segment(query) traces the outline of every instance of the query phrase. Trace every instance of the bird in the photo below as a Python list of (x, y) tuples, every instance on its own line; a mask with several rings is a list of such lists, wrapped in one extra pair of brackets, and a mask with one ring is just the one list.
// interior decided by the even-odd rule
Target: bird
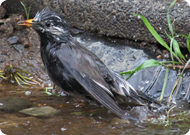
[(88, 99), (96, 102), (101, 105), (105, 107), (113, 113), (123, 119), (134, 119), (127, 114), (125, 110), (121, 109), (118, 103), (123, 103), (130, 104), (130, 101), (132, 101), (137, 105), (143, 106), (144, 105), (156, 104), (158, 103), (142, 92), (134, 89), (124, 78), (114, 71), (108, 69), (104, 63), (94, 54), (79, 43), (72, 35), (70, 31), (70, 27), (67, 23), (63, 15), (61, 15), (53, 11), (46, 7), (40, 11), (38, 11), (33, 19), (24, 20), (19, 22), (19, 25), (24, 25), (32, 28), (38, 33), (40, 40), (40, 51), (42, 60), (50, 78), (53, 82), (56, 85), (60, 88), (66, 93), (73, 96)]

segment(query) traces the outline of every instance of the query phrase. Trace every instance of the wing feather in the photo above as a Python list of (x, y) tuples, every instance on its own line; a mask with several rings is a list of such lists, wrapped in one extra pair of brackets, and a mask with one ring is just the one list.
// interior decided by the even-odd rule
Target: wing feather
[(67, 68), (67, 69), (73, 77), (84, 89), (87, 93), (88, 93), (97, 101), (119, 116), (121, 117), (125, 117), (125, 112), (121, 109), (119, 107), (116, 103), (114, 99), (114, 97), (112, 93), (101, 74), (100, 73), (95, 61), (88, 53), (82, 51), (84, 50), (79, 49), (76, 47), (69, 46), (64, 44), (64, 45), (60, 46), (62, 47), (56, 51), (56, 55), (57, 55), (59, 62), (60, 60), (63, 65), (62, 66)]

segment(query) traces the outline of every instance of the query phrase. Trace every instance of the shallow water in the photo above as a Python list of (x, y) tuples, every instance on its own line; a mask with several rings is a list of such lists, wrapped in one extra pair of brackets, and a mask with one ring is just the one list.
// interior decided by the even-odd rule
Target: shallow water
[[(36, 106), (45, 106), (49, 105), (61, 111), (58, 115), (51, 117), (34, 117), (25, 115), (18, 112), (13, 113), (9, 113), (0, 111), (0, 128), (2, 132), (8, 135), (45, 135), (57, 135), (61, 134), (72, 135), (95, 135), (99, 134), (104, 135), (117, 135), (132, 134), (136, 135), (151, 134), (160, 135), (164, 134), (179, 135), (186, 133), (189, 129), (190, 118), (189, 114), (178, 114), (181, 112), (172, 112), (173, 116), (171, 116), (170, 123), (172, 125), (167, 125), (167, 122), (160, 118), (160, 120), (156, 119), (150, 119), (139, 122), (121, 120), (114, 115), (115, 114), (108, 113), (107, 109), (103, 108), (100, 108), (95, 105), (85, 103), (80, 100), (75, 100), (69, 96), (63, 97), (53, 96), (49, 96), (43, 92), (44, 90), (27, 89), (19, 88), (13, 85), (8, 86), (2, 86), (1, 97), (10, 96), (19, 96), (27, 99), (32, 102)], [(24, 91), (31, 91), (31, 95), (26, 96)], [(97, 112), (95, 113), (92, 116), (92, 112)], [(15, 89), (17, 90), (15, 93)]]
[[(50, 106), (59, 110), (61, 112), (55, 116), (49, 117), (35, 117), (23, 114), (18, 112), (0, 111), (0, 128), (2, 132), (8, 135), (59, 135), (63, 134), (68, 135), (124, 135), (126, 134), (135, 135), (151, 134), (158, 135), (168, 134), (173, 135), (178, 135), (185, 134), (189, 129), (190, 120), (190, 116), (188, 111), (184, 112), (184, 109), (180, 111), (180, 107), (172, 110), (170, 113), (170, 118), (168, 123), (166, 117), (166, 113), (163, 114), (157, 113), (157, 117), (148, 116), (142, 120), (138, 121), (134, 121), (122, 120), (115, 115), (109, 112), (106, 108), (100, 107), (90, 102), (86, 102), (83, 100), (77, 99), (70, 96), (50, 96), (45, 93), (45, 90), (39, 87), (29, 88), (23, 88), (19, 86), (13, 84), (7, 83), (3, 83), (0, 87), (0, 98), (9, 97), (15, 96), (24, 98), (31, 102), (33, 106)], [(149, 58), (155, 58), (154, 52), (150, 54), (150, 50), (144, 49), (139, 49), (139, 47), (132, 46), (126, 46), (127, 43), (125, 41), (113, 39), (107, 39), (100, 37), (82, 34), (76, 38), (81, 42), (100, 57), (106, 64), (110, 68), (118, 72), (125, 71), (133, 67), (137, 66), (141, 63)], [(48, 79), (43, 81), (49, 82)], [(30, 93), (31, 94), (26, 94), (26, 91)]]

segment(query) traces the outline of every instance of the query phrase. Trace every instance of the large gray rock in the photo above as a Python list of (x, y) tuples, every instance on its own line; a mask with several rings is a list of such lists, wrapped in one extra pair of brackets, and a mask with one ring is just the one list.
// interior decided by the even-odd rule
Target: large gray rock
[[(26, 7), (31, 6), (31, 12), (30, 14), (32, 18), (37, 11), (47, 6), (52, 8), (60, 13), (64, 13), (67, 21), (72, 26), (83, 30), (87, 30), (97, 32), (100, 34), (111, 36), (124, 38), (141, 41), (145, 41), (154, 43), (156, 42), (154, 38), (147, 29), (143, 23), (142, 20), (137, 17), (133, 17), (134, 14), (141, 14), (147, 18), (159, 34), (168, 42), (170, 41), (165, 34), (164, 30), (168, 30), (166, 15), (167, 10), (169, 6), (173, 0), (142, 0), (144, 1), (138, 0), (89, 0), (91, 1), (83, 0), (37, 0), (39, 1), (32, 0), (30, 1), (26, 0), (22, 0)], [(189, 34), (190, 22), (189, 24), (190, 18), (189, 14), (190, 10), (189, 6), (184, 0), (179, 0), (171, 10), (171, 20), (173, 23), (175, 32), (178, 34)], [(8, 14), (16, 13), (20, 13), (24, 14), (24, 10), (20, 3), (20, 0), (9, 0), (3, 3), (3, 5), (6, 9)], [(179, 39), (181, 46), (185, 47), (185, 39), (181, 38)]]

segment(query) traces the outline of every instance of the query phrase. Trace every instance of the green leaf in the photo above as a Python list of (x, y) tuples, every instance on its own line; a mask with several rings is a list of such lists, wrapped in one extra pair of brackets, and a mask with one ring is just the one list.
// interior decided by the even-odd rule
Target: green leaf
[[(171, 51), (173, 47), (173, 49), (176, 55), (180, 57), (181, 59), (185, 60), (185, 58), (183, 54), (182, 54), (178, 43), (176, 39), (175, 41), (175, 37), (171, 37), (165, 30), (166, 35), (170, 38), (170, 52), (172, 61), (174, 61), (172, 54), (173, 54)], [(182, 62), (178, 57), (176, 57), (178, 60)]]
[(46, 87), (45, 89), (45, 93), (48, 95), (54, 95), (50, 92), (48, 91), (51, 89), (53, 89), (53, 87)]
[(185, 58), (183, 54), (182, 54), (178, 43), (174, 38), (173, 41), (173, 47), (175, 54), (177, 54), (181, 59), (185, 60)]
[(183, 70), (182, 71), (180, 75), (181, 76), (182, 76), (185, 70), (190, 63), (190, 58), (186, 63)]
[(189, 44), (190, 40), (190, 33), (187, 38), (187, 47), (190, 54), (190, 48)]
[[(173, 69), (175, 69), (175, 65), (173, 56), (171, 52), (171, 50), (170, 53), (173, 65)], [(170, 42), (170, 51), (171, 49), (172, 51), (173, 41), (173, 37)]]
[(29, 6), (28, 12), (26, 6), (25, 5), (21, 0), (20, 2), (23, 7), (25, 11), (26, 17), (26, 19), (29, 19), (29, 17), (31, 6)]
[[(151, 33), (159, 43), (163, 46), (169, 51), (170, 51), (170, 48), (166, 43), (159, 35), (155, 30), (144, 16), (137, 14), (133, 16), (140, 16), (146, 26)], [(176, 57), (178, 56), (172, 51), (172, 54)]]
[(30, 5), (27, 13), (27, 19), (29, 19), (30, 12), (31, 8), (31, 7)]
[(125, 75), (129, 75), (130, 76), (126, 79), (128, 79), (136, 72), (142, 69), (146, 68), (155, 67), (161, 65), (161, 63), (160, 62), (153, 59), (149, 59), (151, 60), (148, 60), (143, 63), (135, 69), (131, 71), (123, 72), (119, 74), (125, 76)]
[(187, 47), (190, 54), (190, 48), (189, 44), (190, 40), (190, 33), (188, 36), (181, 34), (178, 35), (186, 38), (187, 38)]
[(153, 67), (155, 67), (161, 65), (160, 62), (153, 59), (151, 59), (146, 61), (138, 67), (136, 68), (139, 70), (146, 68)]
[(156, 39), (159, 43), (169, 50), (169, 47), (168, 46), (164, 41), (155, 30), (144, 16), (137, 14), (133, 16), (140, 16), (146, 26), (151, 33)]

